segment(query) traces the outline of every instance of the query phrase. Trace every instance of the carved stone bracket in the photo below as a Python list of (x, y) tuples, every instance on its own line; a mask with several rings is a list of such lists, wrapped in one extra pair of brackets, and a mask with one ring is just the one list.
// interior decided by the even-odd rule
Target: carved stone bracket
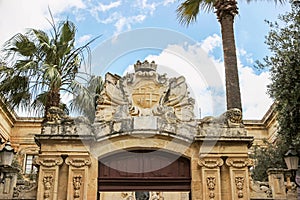
[(204, 167), (202, 166), (209, 168), (214, 168), (222, 166), (224, 163), (224, 161), (220, 158), (201, 158), (200, 160), (199, 158), (198, 165)]
[(63, 163), (63, 159), (59, 156), (55, 157), (39, 157), (35, 159), (35, 163), (42, 166), (47, 167), (52, 167), (61, 165)]
[(72, 157), (68, 157), (67, 159), (66, 157), (65, 163), (68, 165), (78, 168), (85, 166), (89, 166), (91, 165), (91, 161), (90, 158), (84, 158)]
[(229, 158), (227, 159), (226, 160), (226, 165), (231, 167), (240, 168), (251, 166), (253, 165), (253, 160), (248, 158)]

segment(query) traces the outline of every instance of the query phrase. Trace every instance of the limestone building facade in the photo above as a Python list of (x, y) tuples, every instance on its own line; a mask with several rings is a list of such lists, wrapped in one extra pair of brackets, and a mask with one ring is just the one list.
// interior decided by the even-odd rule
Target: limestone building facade
[[(3, 141), (10, 141), (16, 153), (15, 158), (21, 169), (21, 174), (26, 178), (11, 189), (11, 198), (17, 199), (72, 200), (111, 200), (141, 200), (243, 200), (254, 199), (253, 190), (249, 169), (254, 164), (249, 157), (249, 149), (252, 144), (262, 144), (262, 139), (267, 138), (270, 142), (275, 140), (277, 127), (276, 116), (273, 105), (261, 120), (242, 120), (242, 113), (236, 109), (229, 110), (220, 116), (196, 119), (193, 112), (194, 100), (190, 97), (184, 77), (167, 77), (156, 72), (157, 65), (153, 62), (138, 62), (134, 66), (136, 72), (128, 74), (123, 77), (107, 73), (101, 97), (97, 102), (95, 123), (91, 124), (83, 117), (72, 118), (66, 115), (59, 109), (54, 107), (49, 110), (46, 120), (35, 118), (22, 118), (18, 116), (1, 102), (0, 119), (0, 136)], [(35, 181), (30, 181), (31, 177), (37, 173)], [(6, 182), (0, 182), (1, 191)]]

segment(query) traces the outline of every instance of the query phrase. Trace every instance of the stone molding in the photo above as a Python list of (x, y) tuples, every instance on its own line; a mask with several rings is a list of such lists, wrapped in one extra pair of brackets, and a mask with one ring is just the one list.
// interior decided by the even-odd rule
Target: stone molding
[(54, 157), (48, 156), (50, 157), (40, 157), (40, 156), (36, 158), (35, 161), (36, 164), (46, 167), (50, 167), (59, 166), (63, 164), (63, 160), (60, 156)]
[(227, 158), (226, 161), (226, 165), (230, 167), (239, 168), (241, 168), (251, 166), (253, 165), (253, 160), (248, 158)]
[(220, 158), (202, 158), (198, 160), (198, 165), (202, 167), (212, 168), (221, 167), (224, 163), (224, 161)]
[(91, 164), (91, 159), (87, 157), (86, 158), (82, 157), (67, 157), (65, 161), (66, 164), (70, 166), (72, 166), (76, 168), (78, 168), (86, 166), (90, 166)]

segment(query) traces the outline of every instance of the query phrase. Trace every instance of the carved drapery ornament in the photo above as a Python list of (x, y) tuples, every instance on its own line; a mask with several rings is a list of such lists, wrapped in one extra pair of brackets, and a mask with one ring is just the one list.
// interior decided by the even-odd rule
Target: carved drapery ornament
[(135, 200), (135, 196), (134, 192), (122, 192), (121, 194), (121, 198), (124, 200)]
[(236, 178), (235, 176), (235, 181), (237, 192), (238, 198), (243, 198), (244, 195), (243, 194), (244, 181), (244, 177), (238, 176)]
[(35, 159), (35, 163), (42, 166), (47, 167), (52, 167), (61, 165), (63, 163), (63, 159), (60, 157), (38, 157)]
[(226, 161), (226, 165), (231, 167), (240, 168), (251, 166), (253, 166), (253, 160), (248, 158), (227, 158)]
[(209, 191), (209, 196), (210, 200), (214, 200), (215, 196), (215, 192), (214, 189), (215, 191), (216, 181), (216, 177), (212, 176), (208, 176), (206, 179), (207, 183), (207, 187)]
[(53, 176), (51, 175), (46, 175), (43, 177), (44, 191), (44, 200), (50, 200), (51, 190), (53, 183)]
[(198, 160), (198, 165), (204, 167), (210, 168), (214, 168), (222, 166), (224, 163), (224, 161), (220, 158), (202, 158)]
[(82, 182), (82, 176), (80, 175), (76, 175), (74, 176), (73, 177), (73, 181), (74, 193), (73, 197), (74, 195), (74, 200), (79, 200), (80, 198), (80, 189)]
[(90, 158), (83, 158), (71, 157), (67, 157), (65, 161), (66, 164), (74, 167), (79, 168), (85, 166), (87, 166), (91, 165), (91, 161)]

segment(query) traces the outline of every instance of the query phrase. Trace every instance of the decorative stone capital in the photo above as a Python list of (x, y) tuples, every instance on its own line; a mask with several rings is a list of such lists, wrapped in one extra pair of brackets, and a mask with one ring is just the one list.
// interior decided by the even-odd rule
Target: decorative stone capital
[(226, 161), (226, 165), (230, 167), (241, 168), (251, 166), (253, 165), (253, 160), (248, 158), (227, 158)]
[(63, 163), (63, 159), (59, 156), (55, 157), (39, 157), (35, 159), (35, 163), (42, 166), (46, 167), (50, 167), (59, 166)]
[(220, 158), (201, 158), (200, 160), (199, 158), (198, 165), (200, 166), (210, 168), (214, 168), (222, 166), (224, 163), (224, 161)]
[(66, 164), (74, 167), (79, 168), (84, 166), (88, 166), (91, 165), (91, 161), (90, 158), (86, 157), (67, 157), (65, 161)]

